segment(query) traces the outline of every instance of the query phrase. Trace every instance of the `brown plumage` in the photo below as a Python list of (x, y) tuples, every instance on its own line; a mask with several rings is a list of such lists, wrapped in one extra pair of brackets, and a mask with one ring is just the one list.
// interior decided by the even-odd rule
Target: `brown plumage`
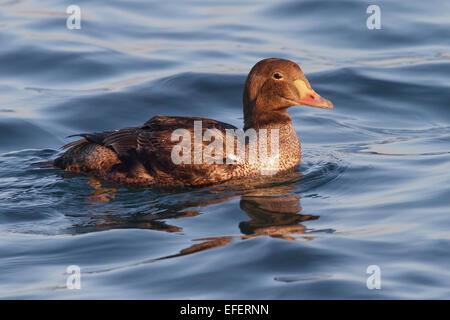
[[(119, 182), (150, 185), (176, 185), (195, 186), (230, 180), (235, 178), (260, 176), (262, 163), (250, 163), (247, 158), (241, 163), (228, 164), (227, 161), (234, 155), (227, 153), (225, 145), (227, 141), (236, 147), (240, 143), (237, 138), (226, 135), (226, 130), (237, 130), (234, 126), (211, 119), (192, 117), (177, 117), (155, 116), (139, 127), (127, 128), (114, 131), (84, 134), (79, 134), (83, 139), (69, 143), (62, 148), (69, 150), (53, 161), (55, 166), (67, 171), (90, 172), (104, 179)], [(293, 169), (300, 162), (301, 152), (300, 143), (293, 127), (291, 119), (286, 109), (294, 105), (306, 105), (324, 108), (333, 108), (332, 103), (315, 93), (298, 65), (288, 60), (273, 58), (260, 61), (250, 71), (245, 84), (243, 98), (244, 130), (251, 129), (277, 129), (279, 133), (279, 160), (278, 167), (280, 172)], [(223, 155), (212, 153), (215, 159), (222, 157), (223, 163), (189, 163), (175, 164), (172, 158), (172, 151), (181, 140), (172, 141), (172, 133), (178, 129), (186, 129), (193, 138), (194, 129), (194, 121), (201, 121), (203, 134), (207, 129), (216, 129), (223, 142)], [(202, 140), (200, 143), (204, 150), (211, 142)], [(194, 159), (195, 147), (195, 140), (193, 139), (191, 158)], [(248, 155), (250, 145), (247, 140), (244, 147)], [(267, 149), (272, 149), (269, 138)]]

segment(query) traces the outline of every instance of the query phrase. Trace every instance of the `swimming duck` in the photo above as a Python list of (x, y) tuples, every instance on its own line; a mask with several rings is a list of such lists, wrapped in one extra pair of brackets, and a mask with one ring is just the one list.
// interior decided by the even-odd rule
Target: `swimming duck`
[[(262, 173), (261, 167), (271, 167), (276, 155), (276, 170), (271, 172), (280, 173), (294, 169), (301, 161), (301, 146), (287, 110), (290, 106), (301, 105), (332, 109), (333, 105), (314, 91), (298, 65), (292, 61), (276, 58), (260, 60), (250, 71), (245, 82), (243, 97), (244, 130), (246, 135), (243, 140), (229, 132), (238, 132), (235, 126), (207, 118), (155, 116), (139, 127), (126, 128), (114, 131), (79, 134), (82, 139), (69, 143), (61, 148), (68, 149), (53, 162), (54, 166), (70, 172), (87, 172), (111, 181), (135, 184), (172, 186), (176, 185), (193, 186), (209, 184), (245, 177), (259, 177)], [(231, 148), (223, 148), (224, 152), (214, 148), (210, 154), (214, 161), (208, 161), (201, 154), (215, 142), (222, 144), (230, 143)], [(267, 156), (256, 161), (250, 161), (251, 148), (256, 146), (257, 151), (265, 150)], [(277, 132), (275, 136), (266, 137), (263, 144), (258, 138), (263, 137), (262, 133)], [(192, 144), (191, 136), (199, 133), (203, 135)], [(256, 139), (252, 139), (246, 132), (252, 131), (257, 132)], [(245, 152), (243, 157), (236, 156), (238, 149)], [(176, 154), (185, 160), (174, 159), (174, 149)], [(185, 132), (180, 140), (180, 134), (173, 136), (177, 132)], [(204, 137), (209, 131), (209, 138)], [(200, 157), (196, 159), (200, 151)]]

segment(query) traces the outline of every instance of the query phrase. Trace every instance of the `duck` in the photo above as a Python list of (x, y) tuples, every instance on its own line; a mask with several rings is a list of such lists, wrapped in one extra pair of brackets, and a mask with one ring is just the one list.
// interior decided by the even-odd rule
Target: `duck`
[[(269, 173), (279, 175), (297, 168), (301, 160), (301, 144), (292, 124), (292, 119), (286, 110), (293, 106), (308, 106), (320, 108), (333, 109), (333, 104), (314, 91), (298, 64), (290, 60), (278, 58), (268, 58), (257, 62), (250, 71), (245, 81), (243, 93), (243, 112), (244, 124), (242, 129), (226, 123), (208, 118), (181, 116), (168, 116), (158, 115), (153, 117), (140, 126), (110, 131), (76, 134), (79, 139), (62, 146), (64, 152), (52, 162), (54, 167), (70, 172), (92, 174), (104, 180), (120, 183), (154, 186), (201, 186), (243, 178), (254, 179), (268, 174), (261, 168), (269, 168)], [(265, 150), (265, 157), (251, 157), (254, 148), (258, 152)], [(237, 150), (244, 151), (237, 156)], [(208, 149), (210, 157), (205, 156)], [(217, 149), (210, 148), (214, 144)]]

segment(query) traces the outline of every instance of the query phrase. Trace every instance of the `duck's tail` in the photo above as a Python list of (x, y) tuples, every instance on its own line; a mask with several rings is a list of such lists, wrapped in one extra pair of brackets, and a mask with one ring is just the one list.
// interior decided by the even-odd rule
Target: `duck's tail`
[(83, 139), (77, 140), (69, 143), (61, 147), (60, 149), (64, 149), (62, 150), (69, 148), (83, 143), (88, 142), (88, 140), (84, 138)]

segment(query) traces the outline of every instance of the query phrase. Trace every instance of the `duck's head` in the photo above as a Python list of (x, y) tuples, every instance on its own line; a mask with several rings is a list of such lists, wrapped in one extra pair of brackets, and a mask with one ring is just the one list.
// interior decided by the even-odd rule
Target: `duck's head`
[(243, 94), (244, 130), (251, 127), (255, 128), (281, 124), (292, 121), (286, 110), (290, 107), (296, 105), (303, 105), (315, 107), (333, 109), (333, 104), (328, 100), (323, 98), (312, 89), (301, 69), (296, 63), (288, 60), (276, 58), (270, 58), (259, 61), (251, 70), (246, 81)]

